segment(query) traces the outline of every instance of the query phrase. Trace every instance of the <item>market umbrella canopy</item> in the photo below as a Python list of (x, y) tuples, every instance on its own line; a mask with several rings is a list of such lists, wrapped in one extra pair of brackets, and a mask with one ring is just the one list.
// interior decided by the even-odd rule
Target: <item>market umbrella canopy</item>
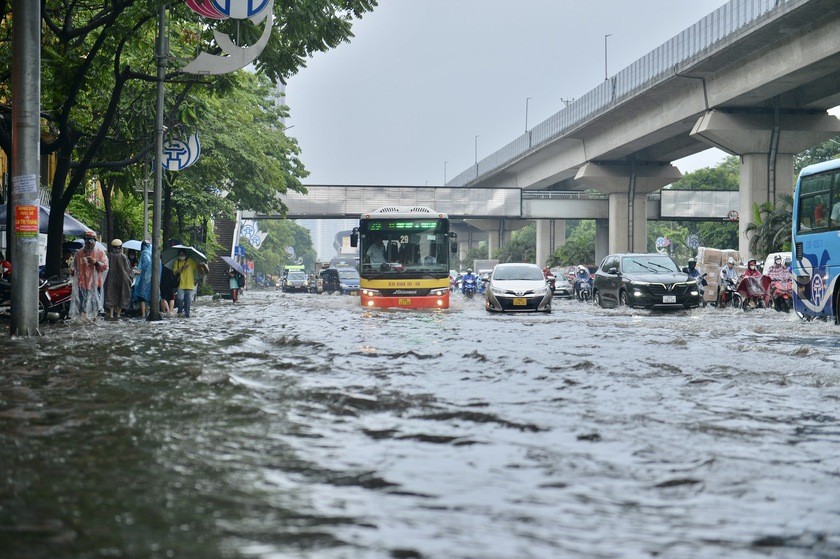
[(163, 265), (168, 268), (172, 269), (176, 261), (180, 250), (184, 250), (186, 253), (188, 258), (191, 258), (197, 262), (207, 262), (207, 257), (202, 253), (193, 247), (184, 245), (174, 245), (163, 250), (161, 254)]
[[(82, 235), (86, 232), (93, 229), (65, 212), (64, 217), (63, 234), (69, 236)], [(48, 234), (48, 227), (50, 211), (49, 206), (39, 205), (39, 233)], [(7, 204), (0, 204), (0, 230), (5, 230), (7, 221)]]
[(231, 257), (227, 256), (220, 257), (232, 268), (237, 272), (242, 275), (246, 275), (244, 268), (237, 262)]
[(122, 247), (123, 249), (140, 251), (142, 247), (142, 242), (138, 240), (130, 240), (123, 242)]

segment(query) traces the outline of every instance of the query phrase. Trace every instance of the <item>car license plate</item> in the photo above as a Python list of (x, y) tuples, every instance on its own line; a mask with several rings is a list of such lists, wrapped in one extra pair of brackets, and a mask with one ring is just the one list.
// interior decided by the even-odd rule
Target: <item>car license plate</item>
[(407, 306), (411, 305), (411, 299), (405, 298), (401, 298), (398, 300), (398, 304)]
[(352, 296), (356, 296), (360, 293), (357, 291), (350, 291), (350, 295)]
[(674, 295), (667, 295), (663, 296), (663, 303), (676, 303), (676, 296)]
[(527, 304), (527, 299), (525, 298), (514, 298), (513, 301), (513, 305), (516, 306), (526, 306)]

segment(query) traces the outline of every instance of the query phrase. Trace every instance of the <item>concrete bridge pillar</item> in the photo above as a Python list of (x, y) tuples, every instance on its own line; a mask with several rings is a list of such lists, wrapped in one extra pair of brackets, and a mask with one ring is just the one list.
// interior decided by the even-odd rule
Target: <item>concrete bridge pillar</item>
[(609, 253), (609, 220), (599, 219), (595, 221), (596, 232), (595, 237), (595, 262), (592, 263), (599, 266), (601, 262)]
[(603, 163), (587, 162), (577, 173), (575, 180), (609, 195), (609, 231), (608, 252), (647, 252), (647, 194), (675, 181), (683, 177), (678, 169), (671, 164), (649, 163)]
[(795, 154), (814, 146), (840, 133), (840, 120), (827, 114), (773, 110), (762, 113), (743, 113), (712, 110), (699, 119), (691, 133), (692, 136), (741, 158), (740, 178), (739, 237), (739, 250), (742, 260), (765, 255), (751, 255), (745, 229), (752, 219), (754, 205), (769, 202), (775, 203), (780, 194), (792, 194), (795, 181), (793, 158)]
[(461, 271), (461, 262), (466, 261), (468, 252), (470, 247), (469, 241), (458, 241), (458, 256), (459, 262), (453, 263), (453, 267), (459, 271)]
[(492, 256), (500, 247), (500, 229), (495, 231), (488, 231), (488, 254), (485, 258), (492, 258)]
[(544, 219), (536, 221), (536, 262), (539, 266), (543, 267), (550, 256), (553, 254), (557, 247), (562, 246), (565, 242), (565, 220), (548, 220)]

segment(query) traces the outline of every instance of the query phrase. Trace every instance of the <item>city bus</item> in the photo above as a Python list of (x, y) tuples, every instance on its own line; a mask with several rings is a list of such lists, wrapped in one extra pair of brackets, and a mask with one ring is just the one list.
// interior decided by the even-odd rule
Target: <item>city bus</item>
[(448, 216), (426, 207), (411, 207), (395, 206), (386, 207), (361, 215), (359, 225), (351, 234), (351, 246), (359, 248), (359, 260), (361, 303), (363, 307), (400, 308), (426, 308), (445, 309), (449, 307), (450, 275), (450, 257), (457, 252), (455, 234), (451, 233)]
[(840, 270), (840, 160), (833, 160), (805, 167), (801, 172), (797, 181), (794, 194), (792, 237), (793, 245), (792, 275), (795, 283), (794, 296), (794, 309), (800, 316), (808, 319), (818, 317), (833, 318), (836, 323), (840, 323), (840, 286), (837, 281)]

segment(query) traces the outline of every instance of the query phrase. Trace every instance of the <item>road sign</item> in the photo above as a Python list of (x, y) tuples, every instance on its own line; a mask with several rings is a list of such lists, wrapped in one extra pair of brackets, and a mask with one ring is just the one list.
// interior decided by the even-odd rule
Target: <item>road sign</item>
[(245, 256), (245, 247), (240, 245), (236, 245), (234, 248), (234, 255), (237, 256)]
[(739, 220), (739, 214), (736, 210), (733, 210), (729, 211), (727, 216), (730, 221), (734, 222)]
[(696, 234), (692, 234), (688, 236), (687, 243), (690, 248), (694, 250), (696, 250), (700, 245), (700, 239), (698, 235)]

